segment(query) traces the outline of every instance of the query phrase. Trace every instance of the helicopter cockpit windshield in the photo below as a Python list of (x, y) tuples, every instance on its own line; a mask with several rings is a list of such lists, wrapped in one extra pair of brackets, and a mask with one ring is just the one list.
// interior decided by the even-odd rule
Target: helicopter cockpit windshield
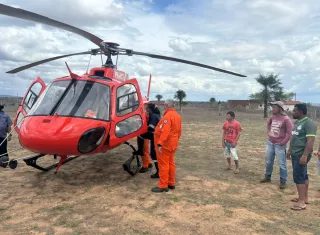
[(56, 113), (60, 116), (77, 117), (96, 119), (107, 121), (109, 121), (110, 94), (110, 90), (109, 86), (97, 82), (74, 80), (75, 81), (67, 80), (57, 81), (50, 84), (39, 98), (31, 110), (29, 115), (39, 116), (42, 115), (52, 115)]

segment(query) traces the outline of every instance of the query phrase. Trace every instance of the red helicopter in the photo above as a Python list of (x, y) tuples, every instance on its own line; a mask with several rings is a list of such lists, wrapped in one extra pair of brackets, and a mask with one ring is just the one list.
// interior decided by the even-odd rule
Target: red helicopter
[[(176, 58), (134, 51), (130, 49), (120, 48), (118, 43), (107, 42), (88, 32), (64, 23), (22, 9), (0, 4), (0, 14), (45, 24), (78, 34), (94, 43), (98, 48), (88, 51), (49, 58), (20, 67), (7, 72), (12, 74), (47, 62), (66, 57), (77, 55), (103, 55), (107, 57), (105, 64), (100, 67), (96, 67), (82, 75), (73, 74), (66, 62), (69, 75), (55, 79), (46, 86), (43, 80), (39, 77), (34, 80), (27, 91), (17, 111), (14, 124), (21, 146), (37, 154), (32, 156), (22, 158), (27, 165), (43, 171), (47, 171), (55, 167), (57, 172), (61, 165), (80, 156), (105, 152), (122, 144), (130, 145), (134, 153), (135, 149), (128, 141), (147, 131), (147, 116), (144, 105), (149, 102), (151, 75), (150, 76), (147, 96), (143, 98), (136, 78), (129, 78), (128, 74), (117, 69), (117, 65), (113, 64), (112, 56), (127, 55), (138, 55), (184, 63), (243, 77), (247, 76), (225, 70), (194, 62)], [(122, 166), (130, 175), (135, 175), (142, 166), (140, 157), (133, 154)], [(51, 166), (43, 167), (37, 164), (37, 159), (51, 154), (55, 158), (60, 157), (59, 161)], [(17, 159), (11, 159), (8, 166), (14, 170), (17, 166)], [(137, 167), (130, 165), (136, 160)]]

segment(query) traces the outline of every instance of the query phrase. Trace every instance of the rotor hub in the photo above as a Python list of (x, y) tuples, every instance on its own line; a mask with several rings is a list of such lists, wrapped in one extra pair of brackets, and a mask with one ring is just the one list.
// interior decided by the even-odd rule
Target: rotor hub
[(111, 42), (102, 42), (100, 43), (104, 46), (103, 47), (107, 49), (108, 48), (115, 48), (115, 49), (119, 46), (121, 46), (117, 43)]

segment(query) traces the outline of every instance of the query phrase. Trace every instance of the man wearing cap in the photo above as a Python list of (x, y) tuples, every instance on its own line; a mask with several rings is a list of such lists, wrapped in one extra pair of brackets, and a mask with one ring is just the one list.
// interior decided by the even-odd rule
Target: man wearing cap
[(264, 179), (259, 182), (266, 183), (271, 182), (271, 176), (273, 171), (273, 167), (275, 156), (277, 157), (278, 165), (280, 169), (280, 189), (286, 188), (287, 175), (286, 154), (286, 145), (289, 141), (292, 135), (293, 123), (291, 119), (285, 114), (284, 109), (284, 104), (280, 101), (277, 101), (269, 103), (272, 107), (272, 111), (273, 115), (268, 119), (267, 124), (267, 132), (269, 137), (267, 142), (266, 149), (266, 170)]

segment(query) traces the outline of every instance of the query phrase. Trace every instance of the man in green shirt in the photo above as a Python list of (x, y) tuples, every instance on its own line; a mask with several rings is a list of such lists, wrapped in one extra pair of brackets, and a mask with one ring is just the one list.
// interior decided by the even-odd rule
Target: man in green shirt
[(302, 210), (306, 208), (306, 204), (308, 204), (308, 186), (309, 184), (307, 170), (307, 164), (310, 160), (312, 156), (314, 142), (317, 130), (317, 126), (310, 118), (306, 117), (307, 112), (307, 108), (305, 104), (298, 104), (294, 106), (293, 114), (293, 118), (297, 120), (294, 125), (294, 126), (290, 143), (290, 146), (287, 152), (287, 159), (291, 158), (293, 171), (293, 178), (297, 188), (299, 198), (291, 199), (296, 204), (290, 209), (297, 210)]

